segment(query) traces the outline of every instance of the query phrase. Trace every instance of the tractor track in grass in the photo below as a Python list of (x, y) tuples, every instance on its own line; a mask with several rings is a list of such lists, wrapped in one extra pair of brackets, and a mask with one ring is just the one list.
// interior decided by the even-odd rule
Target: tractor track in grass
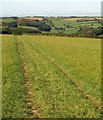
[(27, 109), (29, 110), (28, 115), (31, 115), (35, 117), (36, 118), (43, 118), (41, 114), (39, 113), (39, 109), (37, 109), (33, 103), (34, 99), (34, 95), (33, 86), (32, 80), (29, 79), (28, 72), (27, 64), (25, 60), (24, 56), (20, 50), (19, 47), (18, 43), (19, 45), (18, 40), (16, 36), (15, 40), (16, 38), (16, 42), (17, 50), (18, 54), (22, 63), (23, 78), (24, 79), (23, 84), (24, 82), (23, 86), (24, 84), (25, 94), (26, 94), (25, 97), (26, 98), (25, 101), (27, 105)]
[(95, 99), (91, 94), (84, 90), (80, 82), (77, 80), (75, 78), (72, 74), (72, 76), (68, 75), (67, 71), (63, 69), (60, 65), (55, 62), (53, 58), (49, 57), (44, 53), (40, 51), (40, 50), (35, 47), (36, 46), (27, 41), (28, 44), (30, 44), (30, 46), (42, 56), (46, 59), (58, 69), (71, 83), (72, 84), (74, 85), (79, 92), (81, 92), (82, 95), (92, 103), (94, 107), (100, 111), (102, 113), (103, 113), (103, 109), (100, 103), (96, 102), (98, 101), (96, 100)]

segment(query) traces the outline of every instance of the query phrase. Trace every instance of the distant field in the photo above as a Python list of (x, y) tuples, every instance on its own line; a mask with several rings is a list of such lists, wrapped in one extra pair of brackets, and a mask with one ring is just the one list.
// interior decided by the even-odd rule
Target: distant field
[(37, 27), (25, 26), (18, 26), (21, 28), (26, 28), (35, 29), (39, 30), (38, 29)]
[(3, 117), (6, 118), (12, 117), (11, 118), (53, 118), (99, 118), (101, 115), (101, 56), (101, 39), (79, 38), (60, 37), (48, 36), (39, 36), (25, 35), (19, 36), (7, 35), (3, 35), (3, 67)]
[[(83, 17), (79, 18), (67, 18), (63, 20), (75, 20), (73, 21), (80, 20), (95, 20), (95, 19), (95, 18), (90, 18), (86, 18)], [(101, 18), (96, 18), (99, 20), (101, 20)]]
[(4, 22), (12, 22), (17, 21), (12, 18), (6, 18), (1, 20)]
[(37, 20), (42, 21), (44, 19), (42, 18), (38, 17), (40, 18), (32, 17), (28, 17), (30, 18), (26, 18), (24, 19), (33, 20)]

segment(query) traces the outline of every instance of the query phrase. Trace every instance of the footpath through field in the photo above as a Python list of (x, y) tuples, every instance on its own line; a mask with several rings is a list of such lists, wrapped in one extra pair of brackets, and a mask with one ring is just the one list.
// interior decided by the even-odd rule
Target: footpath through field
[(24, 84), (27, 91), (27, 98), (29, 99), (26, 103), (30, 105), (31, 112), (35, 115), (40, 118), (61, 118), (80, 117), (85, 118), (100, 117), (101, 110), (101, 106), (97, 99), (96, 98), (92, 96), (89, 92), (84, 89), (80, 81), (77, 79), (72, 75), (65, 70), (54, 58), (46, 54), (45, 55), (44, 49), (46, 49), (46, 45), (45, 48), (42, 45), (42, 41), (40, 46), (38, 42), (34, 42), (35, 40), (28, 39), (24, 37), (17, 37), (18, 51), (19, 54), (23, 64), (24, 76), (25, 82)]
[(22, 62), (22, 71), (23, 69), (24, 82), (23, 82), (25, 89), (25, 97), (26, 97), (25, 101), (27, 105), (28, 111), (29, 109), (28, 116), (29, 118), (30, 116), (30, 115), (34, 118), (42, 118), (41, 114), (38, 112), (40, 110), (36, 108), (34, 103), (33, 103), (35, 99), (35, 92), (33, 90), (33, 85), (32, 80), (29, 79), (28, 70), (27, 64), (23, 53), (21, 51), (21, 45), (22, 45), (20, 41), (20, 39), (19, 41), (16, 37), (17, 44), (16, 42), (17, 46), (17, 51), (20, 57), (20, 59)]

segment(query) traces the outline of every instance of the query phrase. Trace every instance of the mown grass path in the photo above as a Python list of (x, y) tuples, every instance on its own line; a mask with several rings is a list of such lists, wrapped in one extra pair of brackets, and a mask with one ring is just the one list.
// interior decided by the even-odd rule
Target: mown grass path
[(17, 43), (15, 37), (10, 35), (5, 35), (7, 36), (3, 36), (3, 40), (2, 45), (3, 49), (2, 50), (2, 117), (5, 118), (22, 118), (27, 117), (27, 112), (26, 106), (24, 100), (25, 100), (24, 91), (25, 93), (24, 86), (22, 86), (23, 82), (23, 75), (22, 68), (22, 64), (17, 51)]
[(31, 80), (29, 80), (28, 71), (27, 64), (25, 60), (24, 56), (20, 50), (19, 47), (19, 43), (17, 38), (16, 37), (17, 44), (16, 42), (17, 46), (17, 51), (19, 55), (20, 59), (22, 62), (22, 68), (23, 72), (24, 82), (23, 83), (25, 84), (23, 84), (25, 88), (25, 94), (27, 107), (29, 110), (28, 114), (30, 115), (31, 113), (32, 117), (37, 118), (42, 118), (42, 117), (39, 113), (38, 111), (40, 110), (36, 109), (34, 104), (33, 103), (34, 99), (35, 100), (34, 94), (35, 94), (33, 90), (33, 85)]

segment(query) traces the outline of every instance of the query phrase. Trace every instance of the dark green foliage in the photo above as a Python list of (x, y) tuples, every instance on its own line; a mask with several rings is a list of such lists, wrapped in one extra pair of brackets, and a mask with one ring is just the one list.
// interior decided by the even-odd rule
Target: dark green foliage
[(40, 25), (38, 26), (40, 27), (38, 27), (40, 31), (50, 31), (51, 29), (52, 28), (48, 25), (42, 25), (44, 26)]
[(38, 27), (39, 25), (43, 25), (43, 23), (36, 20), (32, 21), (33, 20), (24, 20), (23, 22), (18, 25), (27, 26)]
[(65, 26), (68, 28), (71, 26), (69, 25)]
[(23, 33), (23, 32), (22, 28), (14, 28), (16, 29), (12, 29), (12, 34), (15, 35), (22, 35)]
[(103, 27), (97, 27), (99, 28), (95, 28), (94, 31), (97, 36), (100, 35), (102, 35), (103, 33)]
[(17, 27), (18, 26), (16, 21), (15, 21), (11, 23), (10, 23), (9, 27)]
[(103, 34), (103, 27), (98, 27), (96, 28), (84, 26), (85, 27), (79, 27), (81, 28), (77, 31), (78, 32), (72, 35), (74, 36), (87, 37), (93, 38), (97, 37), (102, 34)]
[(54, 25), (52, 21), (48, 19), (44, 18), (46, 19), (43, 19), (43, 23), (44, 22), (52, 27), (54, 27)]
[(36, 27), (40, 30), (43, 31), (50, 31), (51, 29), (50, 25), (46, 24), (44, 21), (34, 20), (30, 20), (22, 19), (19, 21), (19, 25), (23, 26), (27, 26)]
[(2, 26), (15, 27), (17, 27), (17, 22), (16, 21), (10, 22), (4, 22), (3, 20), (2, 25)]
[(90, 25), (93, 26), (93, 23)]
[(2, 34), (11, 34), (12, 32), (12, 30), (8, 27), (3, 27), (2, 30)]
[(18, 23), (20, 24), (18, 25), (24, 26), (28, 26), (37, 27), (41, 25), (45, 25), (44, 24), (42, 21), (34, 20), (21, 19), (20, 19)]
[(16, 20), (17, 19), (19, 18), (15, 16), (11, 17), (2, 17), (2, 19), (11, 19), (11, 18)]
[(56, 30), (65, 31), (65, 28), (59, 27), (55, 27), (54, 29)]

